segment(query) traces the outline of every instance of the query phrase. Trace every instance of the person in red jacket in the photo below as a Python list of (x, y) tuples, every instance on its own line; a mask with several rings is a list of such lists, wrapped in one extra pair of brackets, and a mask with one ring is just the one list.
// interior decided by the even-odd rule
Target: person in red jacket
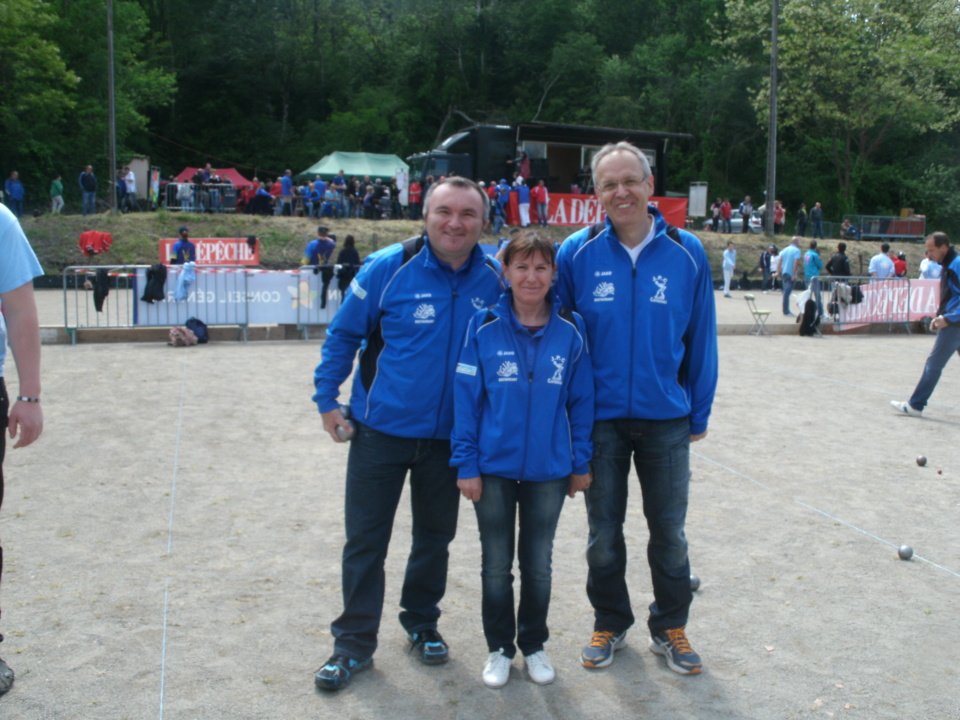
[(548, 209), (549, 197), (548, 192), (545, 186), (545, 182), (542, 178), (538, 183), (531, 191), (531, 201), (535, 204), (538, 224), (544, 227), (548, 226)]

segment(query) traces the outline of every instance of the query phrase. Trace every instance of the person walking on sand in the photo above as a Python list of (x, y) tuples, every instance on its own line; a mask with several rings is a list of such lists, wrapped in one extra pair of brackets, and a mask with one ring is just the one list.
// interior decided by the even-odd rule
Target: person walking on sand
[(960, 257), (950, 244), (948, 236), (942, 232), (934, 232), (925, 239), (927, 256), (941, 265), (940, 288), (940, 301), (937, 313), (929, 328), (937, 334), (933, 348), (928, 357), (920, 380), (908, 401), (891, 401), (891, 405), (899, 412), (917, 417), (921, 415), (935, 389), (944, 368), (952, 356), (960, 351)]

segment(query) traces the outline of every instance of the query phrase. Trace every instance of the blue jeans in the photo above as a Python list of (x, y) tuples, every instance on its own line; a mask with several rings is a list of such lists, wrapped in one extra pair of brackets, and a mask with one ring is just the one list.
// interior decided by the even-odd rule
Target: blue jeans
[(82, 215), (85, 216), (89, 214), (96, 214), (96, 191), (82, 191), (82, 195), (83, 199), (82, 204)]
[(459, 503), (459, 492), (456, 486), (456, 469), (450, 467), (450, 444), (448, 440), (402, 438), (382, 433), (356, 422), (357, 432), (350, 447), (347, 469), (345, 507), (346, 542), (342, 557), (342, 576), (343, 612), (331, 625), (336, 652), (361, 661), (372, 656), (376, 648), (385, 591), (384, 565), (396, 512), (408, 471), (410, 475), (410, 494), (413, 523), (413, 537), (400, 600), (402, 611), (399, 616), (402, 626), (411, 633), (436, 627), (440, 612), (438, 605), (445, 592), (448, 561), (448, 546), (455, 536)]
[[(475, 504), (482, 549), (482, 617), (485, 636), (490, 653), (502, 649), (507, 657), (514, 657), (517, 645), (525, 656), (541, 650), (549, 636), (547, 620), (551, 592), (553, 543), (560, 514), (569, 485), (569, 477), (543, 482), (518, 481), (494, 475), (482, 475), (483, 486), (480, 500)], [(515, 614), (512, 570), (515, 554), (518, 559), (521, 579), (519, 608)], [(515, 542), (518, 508), (519, 512), (519, 540)]]
[(922, 376), (909, 401), (909, 405), (917, 410), (923, 411), (940, 378), (942, 371), (954, 352), (960, 353), (960, 326), (948, 326), (941, 329), (937, 332), (934, 346), (926, 362)]
[(788, 315), (791, 314), (789, 304), (794, 285), (794, 280), (791, 275), (784, 273), (781, 275), (782, 283), (783, 299), (782, 306), (784, 315)]
[(822, 221), (813, 221), (813, 233), (812, 237), (815, 238), (823, 239), (823, 225)]
[(493, 227), (492, 234), (496, 237), (499, 233), (503, 226), (505, 221), (503, 216), (499, 214), (495, 214), (493, 221)]
[(596, 422), (592, 434), (594, 453), (592, 462), (593, 482), (585, 493), (589, 525), (587, 593), (595, 613), (594, 630), (620, 633), (635, 623), (625, 577), (627, 554), (623, 531), (628, 497), (628, 476), (632, 457), (638, 474), (649, 535), (647, 557), (651, 572), (654, 600), (649, 607), (648, 626), (651, 634), (686, 625), (692, 598), (688, 552), (684, 530), (689, 488), (689, 417), (670, 420), (609, 420)]
[(809, 285), (812, 299), (814, 299), (816, 304), (818, 315), (822, 316), (823, 314), (822, 298), (821, 293), (820, 280), (819, 276), (814, 276), (810, 278)]

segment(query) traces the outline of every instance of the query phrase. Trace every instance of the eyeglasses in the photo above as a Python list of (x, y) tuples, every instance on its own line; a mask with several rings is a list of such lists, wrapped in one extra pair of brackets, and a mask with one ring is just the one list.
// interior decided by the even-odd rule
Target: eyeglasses
[(650, 175), (646, 175), (642, 178), (632, 177), (619, 181), (611, 181), (605, 182), (600, 185), (600, 191), (605, 194), (609, 194), (614, 192), (622, 185), (625, 190), (632, 191), (639, 189)]

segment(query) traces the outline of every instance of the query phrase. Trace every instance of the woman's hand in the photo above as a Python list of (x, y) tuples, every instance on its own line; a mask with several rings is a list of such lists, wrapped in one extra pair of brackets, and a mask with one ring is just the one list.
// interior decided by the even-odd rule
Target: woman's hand
[(568, 495), (570, 498), (574, 498), (577, 492), (584, 491), (592, 485), (592, 476), (589, 472), (585, 474), (571, 474), (570, 479)]
[(478, 475), (477, 477), (467, 478), (457, 480), (457, 486), (460, 490), (462, 495), (467, 499), (475, 503), (479, 501), (482, 493), (482, 479)]

